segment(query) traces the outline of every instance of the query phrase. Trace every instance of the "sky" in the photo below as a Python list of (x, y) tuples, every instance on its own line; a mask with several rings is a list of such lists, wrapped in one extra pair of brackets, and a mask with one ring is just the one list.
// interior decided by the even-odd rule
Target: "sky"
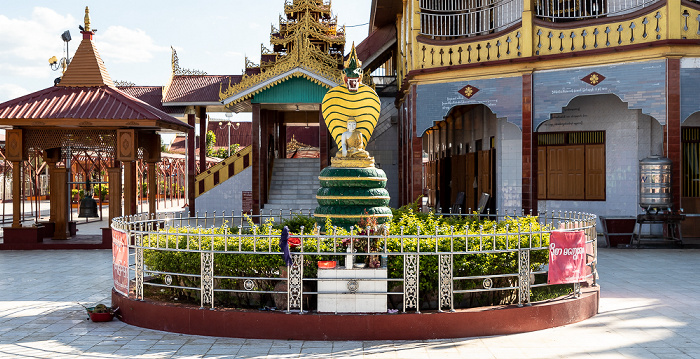
[[(143, 85), (163, 86), (168, 81), (171, 69), (171, 46), (177, 50), (180, 68), (204, 71), (211, 75), (240, 75), (245, 67), (245, 56), (255, 63), (259, 64), (261, 44), (270, 49), (269, 36), (272, 24), (279, 29), (279, 17), (283, 12), (284, 0), (208, 0), (194, 1), (130, 0), (108, 1), (101, 0), (19, 1), (4, 0), (0, 10), (0, 103), (52, 86), (54, 79), (60, 75), (60, 71), (52, 71), (47, 60), (55, 55), (59, 59), (66, 56), (65, 47), (61, 34), (66, 30), (70, 31), (72, 39), (67, 45), (71, 58), (82, 39), (78, 26), (83, 24), (85, 5), (90, 7), (91, 28), (98, 29), (93, 39), (112, 79)], [(339, 25), (346, 25), (347, 51), (353, 41), (357, 44), (367, 37), (371, 0), (334, 0), (331, 6)], [(244, 117), (235, 120), (246, 121), (246, 115), (235, 115)]]

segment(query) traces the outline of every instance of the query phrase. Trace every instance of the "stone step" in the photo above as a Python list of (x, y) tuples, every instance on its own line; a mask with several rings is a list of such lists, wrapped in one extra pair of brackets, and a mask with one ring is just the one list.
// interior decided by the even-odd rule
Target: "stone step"
[(318, 180), (318, 173), (293, 172), (289, 171), (290, 172), (272, 172), (272, 180), (280, 179), (285, 180), (290, 180), (301, 179), (306, 180), (313, 179)]
[(314, 186), (318, 186), (321, 182), (317, 179), (308, 178), (294, 179), (295, 178), (282, 179), (278, 178), (271, 181), (271, 186), (282, 186), (286, 187), (293, 186), (307, 187)]
[(268, 203), (272, 203), (276, 201), (289, 201), (293, 204), (296, 200), (296, 202), (311, 201), (316, 201), (316, 197), (315, 194), (303, 194), (298, 196), (290, 195), (284, 195), (270, 196), (268, 199)]
[(284, 211), (301, 209), (308, 210), (314, 210), (318, 205), (315, 198), (317, 190), (320, 186), (320, 181), (318, 180), (319, 168), (319, 163), (318, 159), (277, 159), (274, 163), (270, 186), (269, 198), (267, 202), (263, 207), (263, 211)]
[(320, 171), (320, 165), (318, 160), (313, 161), (287, 160), (279, 161), (281, 160), (275, 160), (274, 166), (281, 168), (299, 167), (308, 168), (314, 168)]

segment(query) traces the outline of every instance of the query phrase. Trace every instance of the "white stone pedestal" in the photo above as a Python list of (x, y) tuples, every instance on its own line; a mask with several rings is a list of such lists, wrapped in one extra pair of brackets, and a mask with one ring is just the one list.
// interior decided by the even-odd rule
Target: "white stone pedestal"
[(318, 269), (318, 304), (317, 309), (319, 313), (387, 313), (387, 268), (349, 269), (333, 268), (335, 269)]

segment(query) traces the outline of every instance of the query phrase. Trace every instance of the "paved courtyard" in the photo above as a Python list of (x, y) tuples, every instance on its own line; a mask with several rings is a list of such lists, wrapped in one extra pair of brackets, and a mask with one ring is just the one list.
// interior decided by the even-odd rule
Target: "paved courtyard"
[(600, 314), (590, 319), (573, 325), (517, 335), (424, 341), (387, 341), (341, 342), (254, 340), (182, 335), (143, 329), (119, 322), (95, 323), (86, 320), (85, 310), (78, 304), (109, 303), (111, 284), (111, 252), (107, 250), (77, 251), (0, 251), (0, 358), (311, 358), (617, 358), (700, 358), (700, 250), (650, 249), (599, 249), (601, 295)]

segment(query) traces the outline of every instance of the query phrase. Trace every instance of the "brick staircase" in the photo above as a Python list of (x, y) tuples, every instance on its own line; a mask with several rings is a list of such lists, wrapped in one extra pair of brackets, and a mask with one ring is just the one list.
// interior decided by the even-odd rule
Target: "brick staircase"
[(278, 214), (281, 209), (286, 215), (290, 209), (297, 213), (301, 209), (305, 215), (309, 210), (313, 211), (317, 206), (316, 193), (320, 185), (318, 177), (320, 171), (318, 158), (298, 158), (294, 159), (275, 159), (272, 173), (269, 197), (261, 212), (267, 215), (271, 210), (273, 214)]

